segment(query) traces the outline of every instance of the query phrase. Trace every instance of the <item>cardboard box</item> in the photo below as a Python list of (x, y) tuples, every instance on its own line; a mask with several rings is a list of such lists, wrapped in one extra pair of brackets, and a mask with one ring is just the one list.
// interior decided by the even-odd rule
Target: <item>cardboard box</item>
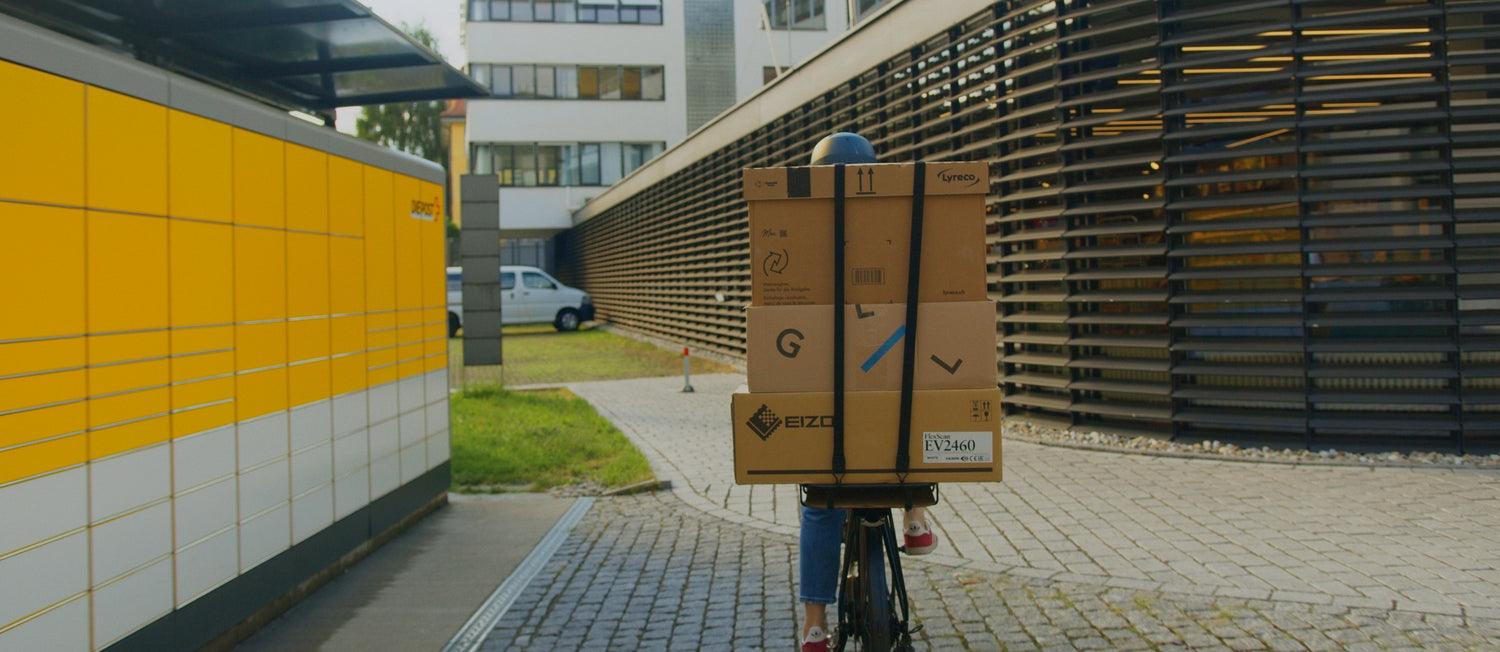
[[(752, 302), (753, 306), (833, 304), (834, 166), (783, 168), (754, 168), (743, 171), (744, 196), (748, 203), (752, 266)], [(914, 163), (845, 166), (846, 304), (905, 303), (907, 291)], [(987, 164), (981, 162), (927, 163), (924, 195), (920, 302), (977, 301), (986, 298), (985, 196), (989, 189)]]
[[(831, 466), (833, 447), (833, 393), (735, 393), (732, 398), (736, 484), (834, 484)], [(1000, 391), (996, 386), (985, 389), (917, 391), (913, 398), (911, 438), (909, 442), (910, 468), (907, 483), (1002, 481)], [(844, 397), (846, 473), (842, 482), (852, 484), (891, 484), (900, 481), (895, 472), (900, 392), (851, 392)]]
[[(747, 309), (747, 379), (750, 392), (831, 392), (833, 388), (833, 309), (832, 305), (751, 307)], [(982, 389), (997, 385), (995, 309), (994, 301), (919, 304), (913, 387), (917, 389)], [(845, 391), (900, 390), (903, 371), (906, 304), (845, 305)]]

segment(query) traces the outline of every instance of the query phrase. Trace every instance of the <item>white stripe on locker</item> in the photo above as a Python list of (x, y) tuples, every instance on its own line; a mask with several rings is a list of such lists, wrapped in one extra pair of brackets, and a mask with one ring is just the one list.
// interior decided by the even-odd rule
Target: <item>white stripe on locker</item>
[(425, 375), (425, 399), (424, 403), (429, 404), (440, 402), (446, 403), (449, 397), (447, 371), (443, 369), (429, 372)]
[(426, 445), (425, 440), (418, 440), (415, 444), (401, 449), (400, 460), (401, 480), (403, 484), (414, 480), (428, 469), (426, 458)]
[(230, 425), (174, 439), (172, 443), (174, 489), (179, 494), (205, 483), (233, 476), (236, 471), (236, 427)]
[(418, 375), (397, 380), (399, 399), (399, 412), (404, 413), (420, 408), (426, 403), (424, 376)]
[(403, 413), (398, 417), (400, 446), (404, 448), (420, 442), (426, 437), (425, 414), (424, 407), (420, 406), (411, 412)]
[(369, 454), (372, 461), (394, 454), (399, 449), (399, 427), (396, 419), (379, 423), (372, 424), (369, 429)]
[(333, 434), (332, 417), (332, 403), (326, 399), (294, 408), (290, 412), (290, 450), (295, 451), (317, 444), (330, 442)]
[(239, 476), (239, 513), (242, 520), (278, 505), (288, 503), (290, 498), (289, 489), (289, 460), (284, 457), (242, 472)]
[(373, 424), (393, 418), (398, 414), (398, 392), (396, 383), (386, 383), (369, 388), (369, 399), (368, 404), (369, 422)]
[(174, 557), (176, 589), (176, 603), (179, 608), (237, 576), (239, 553), (238, 547), (239, 535), (238, 526), (229, 526), (200, 540), (178, 549)]
[[(0, 560), (0, 608), (0, 630), (4, 630), (17, 621), (52, 607), (72, 597), (87, 593), (89, 589), (88, 566), (88, 536), (84, 531), (74, 534), (5, 558)], [(24, 648), (6, 646), (0, 642), (0, 650), (20, 650)]]
[(238, 484), (236, 476), (229, 476), (214, 482), (202, 485), (190, 491), (181, 493), (174, 498), (175, 521), (175, 547), (181, 549), (194, 544), (198, 541), (238, 522)]
[(335, 519), (341, 519), (368, 505), (370, 500), (370, 491), (369, 470), (367, 466), (362, 466), (349, 473), (336, 477), (334, 482), (335, 498)]
[(242, 573), (287, 549), (290, 544), (290, 521), (289, 504), (283, 503), (263, 513), (256, 515), (241, 523), (239, 530), (240, 536), (240, 569)]
[(307, 493), (293, 498), (292, 505), (292, 544), (299, 543), (333, 523), (334, 506), (333, 502), (334, 496), (333, 485), (329, 483), (318, 487)]
[(171, 448), (164, 442), (146, 448), (123, 453), (89, 463), (90, 485), (90, 509), (91, 521), (97, 523), (170, 496), (172, 471)]
[(88, 526), (88, 472), (86, 466), (79, 466), (0, 487), (0, 556), (74, 530), (80, 530)]
[(367, 395), (366, 391), (358, 391), (332, 398), (333, 434), (339, 436), (366, 428), (369, 422)]
[(372, 501), (388, 493), (399, 485), (400, 478), (399, 455), (395, 450), (385, 457), (372, 460), (370, 467), (370, 496)]
[(427, 447), (427, 460), (429, 469), (433, 468), (449, 460), (450, 456), (450, 439), (448, 430), (443, 431), (430, 437), (429, 437), (426, 443)]
[(89, 596), (85, 594), (46, 613), (39, 614), (27, 622), (7, 631), (0, 631), (0, 650), (46, 650), (50, 652), (86, 652), (90, 647), (89, 607), (90, 603)]
[(155, 564), (123, 577), (116, 582), (95, 588), (93, 595), (94, 643), (97, 649), (111, 644), (143, 626), (170, 612), (173, 606), (172, 565), (169, 557)]
[(242, 471), (279, 457), (284, 458), (289, 452), (288, 413), (282, 411), (247, 421), (238, 424), (238, 468)]
[(367, 468), (369, 460), (369, 439), (367, 430), (362, 429), (355, 432), (341, 436), (334, 441), (334, 466), (333, 473), (337, 477), (359, 468)]
[(114, 579), (171, 554), (172, 550), (172, 503), (165, 499), (151, 506), (90, 527), (90, 545), (92, 557), (92, 580), (95, 585), (106, 584)]
[(427, 434), (430, 435), (449, 430), (449, 405), (446, 400), (442, 402), (428, 405), (425, 409), (425, 417)]
[(293, 453), (291, 457), (291, 496), (296, 497), (317, 487), (331, 483), (333, 476), (333, 442), (325, 441)]

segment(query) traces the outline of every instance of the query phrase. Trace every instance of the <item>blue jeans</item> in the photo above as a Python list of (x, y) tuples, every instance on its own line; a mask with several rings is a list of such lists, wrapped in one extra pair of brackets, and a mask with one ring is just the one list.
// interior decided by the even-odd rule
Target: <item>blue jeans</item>
[(800, 522), (800, 557), (799, 566), (801, 582), (799, 600), (804, 603), (829, 605), (836, 603), (840, 565), (840, 549), (845, 510), (808, 507), (804, 505), (801, 509)]

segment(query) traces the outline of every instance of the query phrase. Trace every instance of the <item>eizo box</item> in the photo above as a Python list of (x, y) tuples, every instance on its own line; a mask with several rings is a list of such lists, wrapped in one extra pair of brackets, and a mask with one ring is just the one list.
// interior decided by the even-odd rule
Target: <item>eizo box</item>
[[(745, 169), (743, 178), (744, 196), (748, 204), (751, 247), (752, 305), (760, 306), (834, 303), (834, 166), (807, 167)], [(845, 304), (901, 303), (906, 301), (915, 164), (850, 165), (845, 167)], [(985, 259), (986, 251), (984, 200), (989, 189), (987, 164), (979, 162), (926, 163), (920, 278), (920, 302), (977, 301), (986, 299)]]
[[(736, 484), (833, 484), (836, 480), (831, 467), (833, 448), (833, 393), (735, 393), (732, 398)], [(1002, 481), (1000, 389), (992, 387), (985, 389), (916, 391), (913, 396), (908, 483)], [(846, 471), (842, 481), (849, 484), (892, 484), (901, 481), (896, 472), (900, 392), (847, 392), (844, 407)]]
[[(749, 307), (746, 314), (747, 350), (746, 359), (747, 380), (750, 392), (831, 392), (833, 388), (833, 305)], [(915, 389), (977, 389), (997, 386), (995, 302), (987, 301), (919, 303), (914, 368)], [(903, 357), (907, 331), (905, 303), (863, 304), (844, 306), (845, 391), (900, 390), (903, 373)]]

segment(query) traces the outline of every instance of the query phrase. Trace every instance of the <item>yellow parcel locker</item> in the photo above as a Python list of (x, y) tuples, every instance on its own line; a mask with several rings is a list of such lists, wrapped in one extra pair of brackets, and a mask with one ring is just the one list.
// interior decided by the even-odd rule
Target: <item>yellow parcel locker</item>
[(87, 88), (86, 182), (88, 207), (103, 210), (114, 210), (162, 216), (166, 215), (168, 198), (167, 183), (167, 110), (159, 105), (92, 86)]
[(366, 310), (370, 312), (395, 310), (394, 226), (391, 215), (393, 176), (390, 172), (367, 166), (365, 176), (365, 262)]
[(254, 227), (236, 226), (234, 231), (235, 293), (235, 321), (240, 322), (286, 318), (286, 235), (284, 231)]
[(445, 269), (447, 265), (446, 244), (447, 233), (441, 186), (423, 182), (420, 186), (422, 196), (432, 203), (434, 220), (424, 226), (422, 233), (422, 305), (427, 308), (446, 308), (446, 276)]
[[(52, 373), (35, 374), (8, 378), (0, 378), (0, 414), (4, 414), (85, 399), (87, 391), (87, 373), (80, 368)], [(28, 435), (20, 432), (8, 433), (0, 430), (0, 448), (5, 447), (7, 438)], [(0, 355), (6, 349), (0, 344)]]
[(236, 379), (236, 420), (243, 421), (287, 409), (288, 396), (287, 371), (284, 366), (260, 371), (237, 374)]
[(279, 229), (286, 229), (285, 180), (285, 147), (282, 141), (242, 129), (233, 128), (233, 188), (234, 220), (235, 224), (264, 226)]
[(332, 395), (337, 396), (356, 391), (364, 390), (368, 387), (366, 358), (363, 352), (359, 352), (335, 357), (330, 360), (332, 389)]
[(362, 236), (364, 232), (364, 219), (363, 204), (364, 198), (363, 167), (360, 163), (337, 156), (328, 156), (328, 166), (329, 232), (334, 234)]
[(316, 150), (289, 143), (285, 145), (286, 157), (286, 227), (291, 230), (327, 233), (329, 228), (329, 213), (328, 200), (329, 194), (328, 155)]
[[(169, 263), (170, 281), (170, 323), (173, 328), (229, 324), (234, 321), (234, 227), (230, 225), (175, 219), (169, 221), (170, 255)], [(174, 350), (179, 350), (174, 341)]]
[(87, 461), (87, 435), (79, 434), (74, 436), (54, 439), (16, 448), (0, 449), (0, 485), (82, 463)]
[(331, 368), (329, 359), (320, 359), (292, 365), (288, 368), (289, 406), (294, 407), (319, 401), (331, 397)]
[(329, 283), (329, 237), (325, 235), (293, 232), (288, 232), (286, 236), (288, 277), (290, 281), (287, 288), (288, 318), (328, 316), (330, 304)]
[[(167, 222), (166, 218), (92, 211), (87, 212), (88, 331), (94, 334), (168, 328), (168, 291)], [(166, 355), (162, 352), (147, 355)]]
[(169, 214), (174, 217), (223, 222), (230, 222), (233, 216), (231, 128), (226, 124), (179, 111), (170, 110), (168, 124), (169, 152)]
[[(0, 202), (0, 279), (5, 279), (0, 285), (0, 341), (79, 335), (85, 333), (85, 218), (82, 210)], [(38, 360), (25, 363), (39, 369), (70, 367), (69, 361)], [(0, 376), (6, 375), (5, 363), (0, 363)]]
[(5, 88), (8, 97), (26, 99), (0, 102), (0, 124), (15, 126), (7, 129), (5, 144), (11, 155), (0, 157), (0, 200), (35, 202), (63, 206), (80, 207), (84, 205), (85, 93), (84, 84), (0, 60), (0, 88)]
[(365, 282), (364, 243), (362, 239), (344, 236), (330, 236), (329, 241), (330, 258), (329, 271), (330, 315), (347, 315), (363, 313), (365, 309)]
[(421, 277), (423, 272), (421, 243), (423, 228), (431, 217), (430, 208), (424, 207), (417, 194), (418, 186), (416, 180), (402, 175), (394, 175), (394, 200), (393, 204), (395, 281), (398, 323), (404, 325), (420, 323), (420, 315), (410, 312), (423, 307)]
[(287, 323), (279, 321), (235, 324), (235, 364), (237, 372), (243, 372), (277, 366), (284, 366), (287, 362)]

